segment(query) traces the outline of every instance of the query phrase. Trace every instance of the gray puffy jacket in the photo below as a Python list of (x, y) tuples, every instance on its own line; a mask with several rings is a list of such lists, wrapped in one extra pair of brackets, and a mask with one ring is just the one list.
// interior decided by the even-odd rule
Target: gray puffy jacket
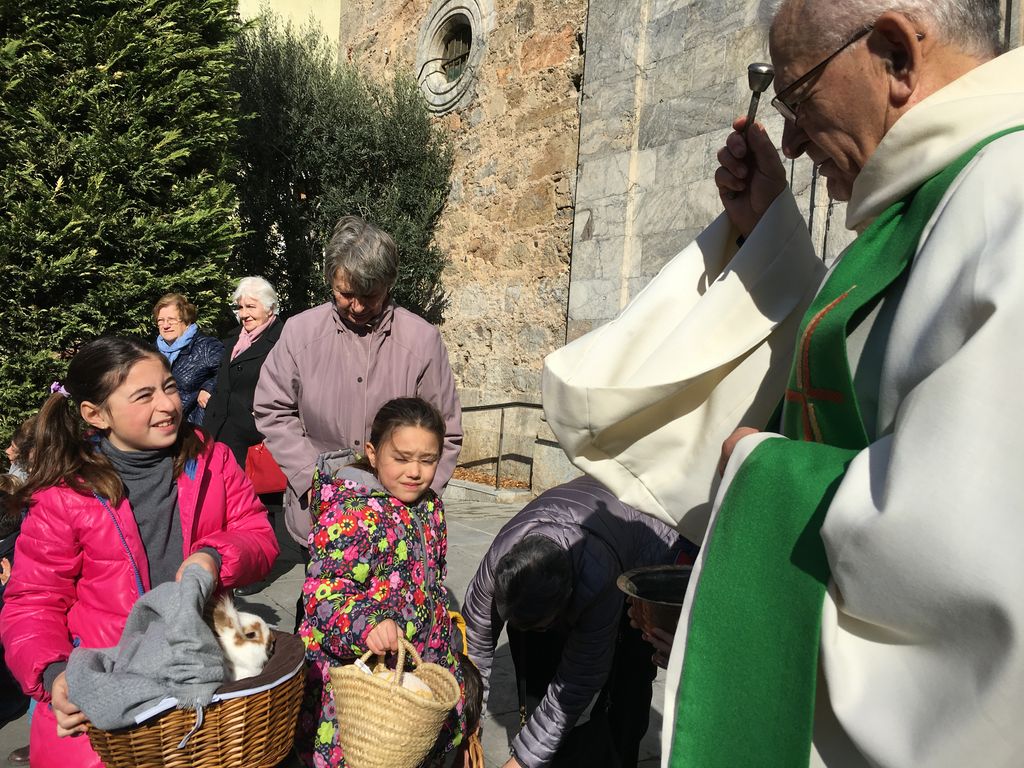
[(544, 697), (512, 744), (518, 760), (527, 768), (539, 768), (550, 763), (561, 741), (608, 679), (624, 600), (615, 583), (621, 572), (637, 567), (673, 561), (680, 538), (672, 528), (619, 501), (607, 488), (589, 477), (582, 477), (548, 491), (530, 503), (501, 529), (482, 561), (468, 589), (462, 613), (467, 623), (469, 655), (481, 670), (486, 697), (494, 652), (503, 624), (493, 609), (494, 569), (501, 558), (527, 534), (539, 534), (551, 539), (571, 553), (574, 566), (574, 589), (566, 618), (571, 629), (555, 676)]

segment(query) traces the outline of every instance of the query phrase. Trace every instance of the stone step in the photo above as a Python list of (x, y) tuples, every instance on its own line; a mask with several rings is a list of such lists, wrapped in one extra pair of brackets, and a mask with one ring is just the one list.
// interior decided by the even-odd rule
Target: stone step
[(492, 486), (459, 479), (452, 479), (445, 490), (443, 499), (446, 503), (450, 501), (469, 501), (490, 502), (502, 504), (524, 504), (531, 500), (535, 495), (530, 489), (508, 488), (496, 489)]

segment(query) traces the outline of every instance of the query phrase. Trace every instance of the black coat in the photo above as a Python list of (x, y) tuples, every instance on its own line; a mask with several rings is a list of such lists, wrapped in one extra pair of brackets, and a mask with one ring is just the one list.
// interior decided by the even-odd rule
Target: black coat
[(281, 335), (284, 319), (279, 318), (270, 325), (250, 347), (231, 360), (231, 352), (239, 338), (241, 327), (237, 328), (223, 340), (224, 351), (217, 377), (217, 389), (208, 402), (203, 426), (213, 438), (228, 445), (243, 468), (248, 447), (262, 442), (263, 437), (256, 428), (252, 411), (255, 391), (262, 367), (270, 351)]

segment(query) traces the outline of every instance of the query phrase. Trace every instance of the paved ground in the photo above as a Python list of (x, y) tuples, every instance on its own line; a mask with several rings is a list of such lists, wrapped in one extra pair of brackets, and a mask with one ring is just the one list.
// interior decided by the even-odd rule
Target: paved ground
[[(494, 536), (508, 518), (517, 511), (518, 506), (478, 502), (452, 501), (447, 504), (449, 532), (448, 583), (452, 594), (460, 603), (479, 562)], [(508, 744), (518, 724), (514, 675), (504, 635), (499, 646), (492, 681), (492, 691), (485, 718), (483, 739), (487, 768), (501, 768), (508, 756)], [(295, 605), (303, 575), (299, 560), (299, 551), (279, 525), (278, 530), (283, 552), (272, 572), (270, 585), (257, 595), (239, 600), (247, 609), (260, 614), (268, 621), (290, 631), (294, 623)], [(664, 672), (660, 671), (655, 687), (651, 725), (641, 750), (641, 768), (653, 768), (658, 765), (662, 702), (664, 690)], [(0, 729), (0, 764), (11, 750), (27, 743), (27, 718), (23, 717)], [(281, 768), (298, 764), (288, 760)], [(274, 517), (280, 523), (280, 514)]]

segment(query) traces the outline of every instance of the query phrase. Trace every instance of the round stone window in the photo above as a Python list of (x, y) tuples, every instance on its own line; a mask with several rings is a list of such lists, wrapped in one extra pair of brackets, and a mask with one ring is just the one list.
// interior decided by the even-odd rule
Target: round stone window
[(493, 28), (495, 13), (492, 0), (433, 0), (420, 35), (417, 53), (417, 78), (430, 110), (436, 113), (443, 113), (455, 109), (470, 99), (484, 53), (486, 33)]

